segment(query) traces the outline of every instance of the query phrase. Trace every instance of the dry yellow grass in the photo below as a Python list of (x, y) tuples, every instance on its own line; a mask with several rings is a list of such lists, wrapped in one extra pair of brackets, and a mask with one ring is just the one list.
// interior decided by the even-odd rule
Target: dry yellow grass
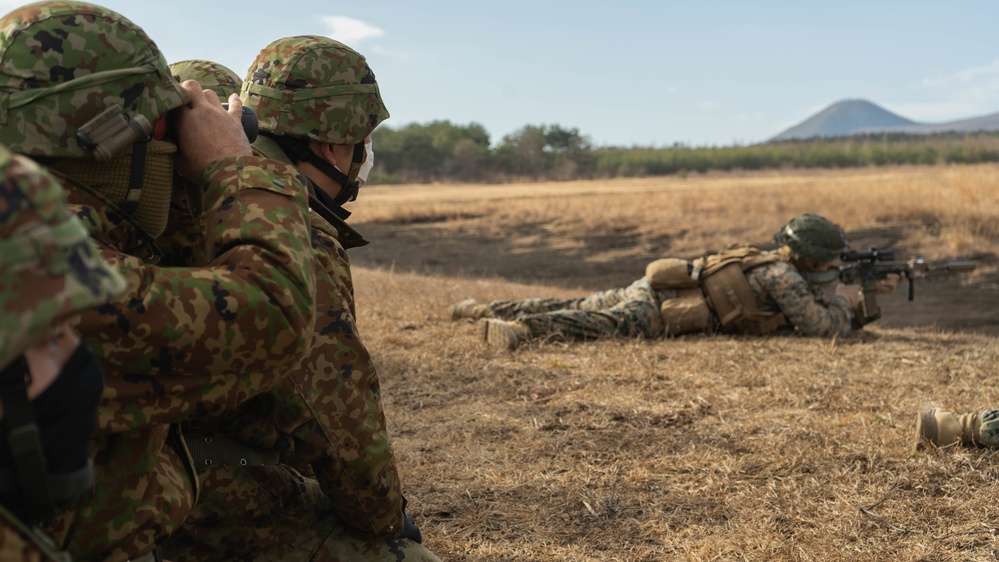
[(812, 171), (774, 172), (749, 175), (666, 177), (605, 181), (496, 185), (411, 185), (366, 187), (351, 222), (418, 222), (451, 220), (458, 229), (470, 218), (487, 217), (496, 234), (521, 222), (546, 222), (555, 230), (584, 232), (636, 228), (647, 237), (669, 236), (679, 243), (674, 250), (681, 255), (738, 242), (768, 240), (778, 226), (791, 217), (804, 212), (823, 213), (849, 230), (898, 225), (920, 227), (905, 244), (906, 249), (929, 258), (968, 254), (993, 245), (999, 234), (999, 167), (992, 165), (975, 166), (883, 168), (836, 171)]
[[(999, 550), (994, 499), (999, 488), (999, 454), (989, 450), (955, 449), (912, 453), (914, 415), (925, 398), (962, 410), (999, 405), (996, 377), (999, 349), (995, 337), (972, 332), (945, 332), (931, 328), (889, 329), (875, 325), (842, 341), (788, 337), (693, 336), (672, 340), (533, 344), (509, 354), (484, 347), (473, 324), (449, 320), (450, 305), (464, 297), (493, 298), (577, 294), (565, 287), (524, 285), (493, 277), (430, 276), (394, 270), (354, 267), (359, 323), (380, 370), (385, 405), (410, 504), (431, 549), (446, 561), (706, 560), (993, 560)], [(690, 234), (671, 248), (687, 255), (740, 240), (766, 240), (783, 220), (805, 210), (829, 215), (851, 230), (907, 225), (903, 246), (931, 258), (973, 253), (995, 257), (997, 248), (995, 166), (761, 175), (520, 186), (415, 186), (366, 189), (354, 210), (357, 222), (435, 223), (454, 232), (510, 232), (527, 216), (567, 233), (627, 227), (666, 235), (686, 229)], [(391, 246), (351, 251), (392, 253)], [(437, 260), (450, 252), (442, 241)]]

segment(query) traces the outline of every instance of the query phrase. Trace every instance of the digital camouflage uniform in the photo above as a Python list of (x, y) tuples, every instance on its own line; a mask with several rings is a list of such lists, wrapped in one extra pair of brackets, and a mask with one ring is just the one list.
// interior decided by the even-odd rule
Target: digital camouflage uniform
[[(655, 338), (663, 335), (664, 329), (659, 307), (663, 301), (677, 294), (669, 289), (652, 289), (648, 280), (643, 277), (628, 287), (599, 292), (577, 299), (549, 299), (495, 300), (487, 305), (494, 317), (517, 321), (527, 326), (533, 338), (559, 336), (569, 338), (595, 339), (599, 337), (616, 336)], [(785, 261), (778, 261), (745, 271), (745, 275), (760, 311), (782, 311), (790, 325), (801, 335), (825, 337), (849, 335), (852, 330), (853, 312), (846, 298), (841, 296), (826, 300), (821, 286), (808, 283), (793, 265)]]
[[(5, 367), (48, 329), (85, 309), (101, 305), (125, 290), (124, 280), (104, 263), (79, 220), (69, 214), (59, 185), (28, 158), (14, 155), (0, 147), (0, 269), (0, 323), (4, 328), (0, 333), (0, 368)], [(0, 506), (0, 560), (20, 561), (67, 560), (69, 555), (57, 551), (54, 543), (37, 529), (29, 527)]]
[[(401, 486), (381, 404), (377, 372), (357, 330), (349, 259), (344, 245), (357, 245), (364, 240), (329, 209), (336, 204), (312, 185), (312, 259), (317, 285), (316, 320), (310, 357), (272, 392), (258, 397), (210, 425), (201, 421), (197, 431), (232, 436), (244, 444), (280, 453), (281, 464), (246, 468), (231, 464), (200, 467), (201, 495), (192, 516), (164, 547), (165, 556), (173, 560), (438, 560), (428, 550), (409, 538), (398, 538), (404, 526)], [(336, 41), (312, 36), (287, 38), (272, 43), (260, 53), (248, 72), (242, 91), (243, 104), (256, 110), (262, 132), (310, 137), (331, 144), (360, 144), (387, 115), (371, 71), (362, 56)], [(273, 138), (261, 135), (253, 147), (274, 159), (292, 162)]]
[[(128, 293), (104, 306), (82, 315), (77, 327), (87, 345), (102, 359), (108, 376), (100, 408), (94, 456), (96, 487), (48, 525), (49, 533), (78, 559), (128, 560), (150, 551), (185, 519), (195, 500), (197, 486), (189, 459), (170, 423), (218, 413), (276, 385), (304, 357), (313, 325), (314, 276), (308, 262), (307, 191), (291, 167), (262, 157), (230, 157), (213, 161), (203, 172), (206, 235), (204, 244), (192, 252), (190, 268), (160, 268), (126, 252), (140, 253), (166, 226), (155, 214), (171, 193), (148, 162), (143, 187), (137, 207), (126, 206), (111, 182), (122, 149), (109, 162), (98, 163), (76, 138), (81, 126), (109, 106), (121, 106), (129, 121), (154, 123), (165, 112), (186, 102), (186, 94), (174, 81), (160, 52), (138, 27), (112, 11), (80, 2), (49, 2), (26, 6), (0, 19), (0, 95), (6, 100), (0, 137), (15, 150), (42, 157), (60, 174), (71, 207), (90, 231), (103, 255), (128, 280)], [(162, 156), (149, 151), (146, 157), (162, 164)]]

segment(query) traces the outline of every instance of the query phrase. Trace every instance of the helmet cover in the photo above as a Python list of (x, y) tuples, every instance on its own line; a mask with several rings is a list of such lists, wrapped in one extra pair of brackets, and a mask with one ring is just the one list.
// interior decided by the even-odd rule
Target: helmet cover
[[(32, 155), (78, 157), (91, 156), (91, 149), (85, 148), (78, 138), (80, 128), (105, 111), (120, 110), (126, 121), (153, 123), (169, 110), (188, 102), (190, 97), (173, 78), (162, 54), (150, 38), (136, 25), (116, 12), (89, 3), (69, 1), (48, 1), (26, 5), (0, 18), (0, 141), (16, 152)], [(104, 158), (111, 158), (124, 147), (116, 145)]]
[(276, 40), (261, 51), (247, 72), (241, 91), (242, 103), (257, 112), (260, 131), (276, 135), (313, 140), (328, 144), (353, 145), (361, 143), (389, 114), (382, 100), (374, 75), (363, 56), (344, 44), (322, 36), (296, 36)]

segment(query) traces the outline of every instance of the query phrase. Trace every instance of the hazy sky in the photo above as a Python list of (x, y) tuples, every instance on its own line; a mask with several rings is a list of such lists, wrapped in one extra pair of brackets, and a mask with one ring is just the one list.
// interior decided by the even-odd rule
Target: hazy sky
[[(557, 124), (578, 130), (596, 145), (663, 146), (679, 142), (698, 146), (761, 142), (838, 100), (861, 97), (915, 121), (940, 122), (999, 112), (999, 2), (992, 0), (927, 1), (923, 0), (840, 0), (836, 2), (745, 0), (548, 0), (488, 2), (473, 0), (394, 0), (332, 1), (107, 0), (99, 3), (127, 16), (146, 30), (171, 62), (189, 58), (207, 58), (222, 63), (242, 75), (261, 48), (273, 40), (287, 35), (322, 34), (347, 43), (367, 56), (391, 114), (388, 127), (446, 119), (461, 126), (475, 121), (485, 127), (494, 142), (525, 125)], [(0, 0), (5, 12), (22, 3)]]

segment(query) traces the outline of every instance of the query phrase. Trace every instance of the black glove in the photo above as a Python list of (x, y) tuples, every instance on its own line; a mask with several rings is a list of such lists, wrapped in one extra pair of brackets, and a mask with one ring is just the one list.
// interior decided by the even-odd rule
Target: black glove
[(412, 517), (404, 514), (404, 522), (402, 530), (400, 534), (400, 539), (410, 539), (418, 543), (422, 544), (422, 533)]

